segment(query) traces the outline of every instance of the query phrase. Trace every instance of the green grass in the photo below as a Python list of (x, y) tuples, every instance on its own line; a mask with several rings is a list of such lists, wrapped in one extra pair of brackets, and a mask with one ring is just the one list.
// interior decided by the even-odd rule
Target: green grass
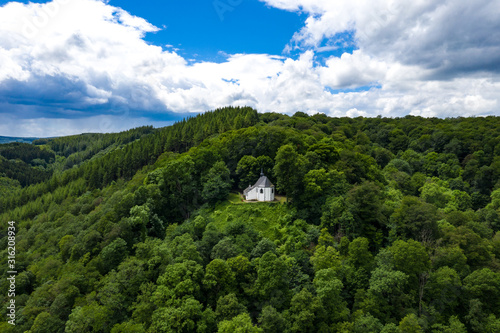
[[(242, 196), (238, 193), (230, 193), (227, 200), (231, 203), (234, 204), (262, 204), (262, 202), (253, 201), (249, 202), (245, 202), (242, 198)], [(275, 201), (271, 202), (266, 202), (272, 204), (282, 203), (286, 203), (286, 197), (284, 196), (278, 196), (278, 194), (275, 198)]]
[(227, 226), (236, 222), (242, 222), (247, 223), (253, 227), (265, 237), (272, 239), (274, 238), (274, 229), (280, 226), (280, 222), (290, 218), (291, 212), (287, 206), (276, 202), (272, 203), (266, 202), (244, 203), (238, 194), (231, 193), (225, 202), (217, 205), (212, 211), (206, 211), (204, 215), (221, 231), (224, 231)]
[(236, 193), (230, 193), (227, 200), (232, 204), (242, 204), (244, 203), (240, 195)]

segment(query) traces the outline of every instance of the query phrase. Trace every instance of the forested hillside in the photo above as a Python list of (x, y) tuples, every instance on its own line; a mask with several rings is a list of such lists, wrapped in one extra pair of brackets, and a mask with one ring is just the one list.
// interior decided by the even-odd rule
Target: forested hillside
[[(133, 332), (355, 332), (454, 332), (500, 332), (500, 117), (443, 119), (413, 117), (397, 118), (331, 118), (321, 114), (310, 116), (298, 111), (293, 117), (271, 113), (259, 114), (251, 108), (225, 108), (193, 117), (166, 128), (143, 127), (116, 134), (91, 134), (35, 141), (33, 145), (16, 143), (0, 146), (0, 202), (1, 332)], [(261, 168), (287, 200), (273, 203), (243, 203), (236, 193), (258, 180)], [(8, 221), (16, 221), (16, 326), (8, 323)]]

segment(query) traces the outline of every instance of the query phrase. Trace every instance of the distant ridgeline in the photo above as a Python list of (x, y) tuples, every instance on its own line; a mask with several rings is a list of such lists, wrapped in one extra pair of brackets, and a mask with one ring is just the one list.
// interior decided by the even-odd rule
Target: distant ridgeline
[[(320, 113), (312, 116), (299, 112), (292, 116), (273, 113), (260, 114), (250, 107), (227, 107), (186, 119), (166, 128), (141, 127), (114, 134), (86, 134), (0, 145), (0, 243), (8, 246), (8, 221), (16, 221), (16, 327), (6, 323), (7, 293), (0, 294), (0, 332), (229, 332), (500, 332), (500, 117), (440, 119), (408, 116), (403, 118), (332, 118)], [(267, 190), (279, 199), (272, 202), (249, 202), (240, 195), (256, 189), (257, 198)], [(0, 271), (0, 290), (9, 290), (9, 276), (6, 269)]]
[(0, 136), (0, 144), (4, 144), (13, 142), (32, 143), (33, 141), (39, 139), (37, 138), (31, 138), (13, 137), (8, 137)]

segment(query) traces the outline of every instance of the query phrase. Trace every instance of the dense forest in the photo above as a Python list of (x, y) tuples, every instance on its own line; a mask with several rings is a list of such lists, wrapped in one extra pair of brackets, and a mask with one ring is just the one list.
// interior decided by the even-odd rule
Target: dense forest
[[(143, 127), (117, 134), (89, 134), (0, 145), (0, 202), (1, 332), (59, 333), (102, 332), (120, 333), (161, 332), (231, 333), (236, 332), (329, 332), (354, 333), (429, 332), (433, 333), (500, 332), (500, 117), (439, 119), (408, 116), (403, 118), (331, 118), (324, 115), (260, 113), (250, 108), (225, 108), (195, 116), (164, 128)], [(261, 168), (277, 188), (280, 200), (270, 203), (244, 203), (240, 196), (241, 190), (258, 180)], [(15, 326), (8, 323), (8, 221), (16, 221), (16, 249)]]

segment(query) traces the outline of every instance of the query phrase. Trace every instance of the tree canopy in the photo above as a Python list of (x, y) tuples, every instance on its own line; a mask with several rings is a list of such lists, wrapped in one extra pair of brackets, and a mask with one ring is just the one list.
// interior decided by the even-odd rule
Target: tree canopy
[[(274, 113), (260, 114), (248, 107), (229, 107), (191, 117), (166, 128), (143, 127), (116, 134), (89, 134), (0, 145), (0, 240), (4, 247), (3, 266), (7, 268), (8, 221), (16, 221), (16, 326), (6, 323), (7, 293), (0, 295), (3, 313), (0, 323), (1, 332), (366, 332), (498, 332), (500, 322), (500, 117), (442, 119), (407, 116), (403, 118), (332, 118), (322, 114), (310, 116), (300, 111), (291, 116)], [(276, 186), (278, 201), (271, 203), (243, 203), (238, 193), (258, 179), (262, 168)], [(1, 290), (8, 290), (7, 270), (2, 271), (0, 282)]]

